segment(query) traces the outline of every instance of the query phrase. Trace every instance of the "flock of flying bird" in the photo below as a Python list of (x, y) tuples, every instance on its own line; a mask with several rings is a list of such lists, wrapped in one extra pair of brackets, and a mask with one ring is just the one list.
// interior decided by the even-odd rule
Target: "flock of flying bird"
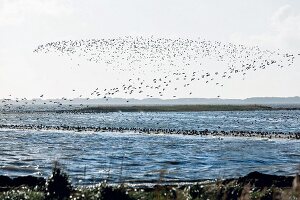
[[(87, 101), (94, 98), (103, 98), (107, 101), (112, 97), (125, 95), (130, 96), (141, 95), (146, 98), (158, 97), (163, 98), (165, 94), (173, 94), (172, 97), (177, 98), (178, 91), (183, 89), (187, 96), (194, 94), (191, 86), (206, 85), (212, 84), (213, 86), (222, 88), (228, 79), (237, 78), (246, 79), (247, 73), (276, 67), (281, 68), (290, 66), (294, 63), (296, 56), (300, 54), (287, 53), (283, 53), (279, 50), (273, 51), (260, 49), (258, 46), (250, 47), (228, 43), (198, 39), (184, 39), (182, 38), (174, 39), (147, 37), (133, 37), (129, 36), (110, 39), (96, 39), (52, 42), (40, 45), (32, 52), (37, 53), (52, 53), (68, 57), (71, 61), (75, 58), (82, 58), (86, 61), (95, 63), (102, 67), (106, 67), (112, 72), (122, 73), (131, 75), (123, 75), (123, 83), (118, 87), (100, 89), (101, 87), (92, 88), (88, 96), (82, 94), (78, 94), (78, 98), (83, 98)], [(26, 98), (12, 99), (10, 97), (2, 100), (6, 107), (12, 106), (12, 101), (28, 104), (35, 104), (35, 100), (29, 102)], [(64, 97), (57, 101), (51, 100), (43, 104), (51, 103), (58, 106), (64, 106), (66, 101), (72, 107), (72, 100)], [(217, 70), (211, 66), (216, 64), (221, 66)], [(83, 67), (79, 62), (77, 67)], [(73, 92), (78, 91), (73, 88)], [(220, 94), (215, 96), (219, 98)], [(43, 93), (40, 98), (44, 97)]]

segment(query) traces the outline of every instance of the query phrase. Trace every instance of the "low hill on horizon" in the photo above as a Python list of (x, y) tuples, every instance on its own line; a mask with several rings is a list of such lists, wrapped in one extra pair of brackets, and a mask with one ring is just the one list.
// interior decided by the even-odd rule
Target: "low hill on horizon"
[(43, 104), (47, 103), (48, 104), (55, 102), (66, 104), (80, 105), (78, 104), (99, 105), (202, 105), (200, 104), (209, 105), (252, 105), (256, 104), (261, 105), (274, 105), (272, 106), (281, 105), (296, 105), (300, 106), (300, 96), (294, 97), (254, 97), (243, 99), (231, 99), (209, 98), (189, 98), (167, 99), (151, 98), (141, 99), (137, 99), (129, 98), (131, 99), (119, 98), (110, 98), (106, 99), (102, 98), (96, 99), (76, 98), (72, 99), (45, 99), (23, 100), (17, 100), (19, 101), (8, 99), (0, 99), (0, 105), (9, 103), (16, 104), (21, 104), (26, 102), (31, 105), (34, 102), (35, 105)]

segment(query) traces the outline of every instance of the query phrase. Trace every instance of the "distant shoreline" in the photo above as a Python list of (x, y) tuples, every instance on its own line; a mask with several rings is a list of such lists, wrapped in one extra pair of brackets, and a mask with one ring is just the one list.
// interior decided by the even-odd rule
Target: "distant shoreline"
[(0, 110), (0, 113), (4, 114), (15, 113), (51, 113), (98, 113), (121, 112), (218, 112), (225, 111), (229, 112), (240, 111), (295, 111), (300, 110), (300, 105), (288, 105), (255, 104), (177, 104), (173, 105), (155, 104), (136, 105), (132, 104), (127, 105), (125, 104), (110, 104), (104, 105), (102, 104), (98, 105), (90, 104), (82, 105), (72, 104), (72, 108), (70, 105), (62, 107), (56, 107), (45, 105), (38, 105), (23, 109), (17, 109), (18, 107), (7, 109)]
[(206, 105), (200, 104), (202, 105), (116, 105), (102, 106), (104, 105), (97, 106), (93, 106), (85, 108), (81, 108), (69, 110), (65, 111), (78, 112), (88, 113), (109, 112), (190, 112), (211, 111), (265, 111), (288, 110), (300, 110), (300, 108), (296, 107), (285, 107), (283, 106), (279, 107), (275, 107), (264, 105), (210, 105)]

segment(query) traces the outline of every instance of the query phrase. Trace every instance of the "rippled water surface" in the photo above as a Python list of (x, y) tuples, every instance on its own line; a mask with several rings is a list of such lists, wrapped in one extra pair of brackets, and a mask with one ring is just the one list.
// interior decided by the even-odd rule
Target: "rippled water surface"
[[(115, 182), (122, 181), (154, 181), (158, 179), (160, 173), (164, 171), (164, 180), (193, 180), (198, 179), (231, 177), (246, 174), (255, 170), (263, 172), (289, 175), (295, 173), (300, 162), (300, 142), (296, 140), (263, 140), (251, 138), (216, 138), (196, 136), (168, 135), (149, 135), (141, 133), (125, 132), (126, 133), (96, 132), (48, 131), (0, 129), (0, 174), (14, 176), (30, 174), (48, 176), (54, 160), (60, 160), (76, 184), (80, 179), (89, 183), (106, 179)], [(76, 114), (35, 113), (27, 114), (0, 114), (0, 124), (31, 124), (84, 126), (158, 128), (209, 130), (240, 130), (300, 132), (299, 111), (259, 111), (255, 112), (210, 112), (188, 113), (118, 113)]]

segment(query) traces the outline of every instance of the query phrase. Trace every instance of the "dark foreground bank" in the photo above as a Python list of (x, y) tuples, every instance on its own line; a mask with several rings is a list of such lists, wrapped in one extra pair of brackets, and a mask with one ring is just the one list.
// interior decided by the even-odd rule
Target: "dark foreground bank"
[(5, 176), (0, 176), (0, 199), (35, 199), (35, 200), (50, 199), (121, 199), (125, 200), (134, 199), (197, 199), (222, 199), (226, 200), (243, 199), (300, 199), (300, 175), (293, 176), (280, 176), (264, 174), (257, 172), (253, 172), (243, 177), (222, 180), (200, 181), (196, 183), (185, 183), (173, 185), (166, 184), (160, 179), (155, 185), (128, 185), (125, 183), (117, 185), (111, 185), (106, 183), (102, 183), (91, 186), (73, 186), (70, 182), (68, 176), (59, 168), (54, 167), (51, 177), (47, 179), (31, 176), (12, 178)]

